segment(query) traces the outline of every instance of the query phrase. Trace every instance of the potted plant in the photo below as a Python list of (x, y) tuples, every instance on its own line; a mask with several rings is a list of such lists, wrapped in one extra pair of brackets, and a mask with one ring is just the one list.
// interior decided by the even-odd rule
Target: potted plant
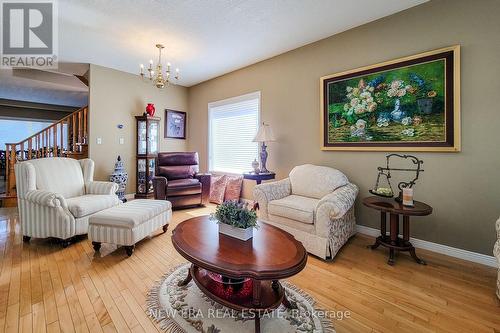
[(217, 221), (220, 233), (245, 241), (253, 237), (253, 228), (258, 228), (256, 211), (248, 208), (248, 204), (241, 204), (234, 201), (226, 201), (219, 205), (216, 209), (215, 213), (211, 215), (212, 219)]

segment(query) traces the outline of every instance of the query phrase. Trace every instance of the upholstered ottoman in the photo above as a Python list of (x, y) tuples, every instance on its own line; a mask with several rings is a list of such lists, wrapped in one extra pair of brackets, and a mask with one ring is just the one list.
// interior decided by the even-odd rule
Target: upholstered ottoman
[(165, 200), (153, 200), (137, 199), (102, 211), (94, 215), (89, 218), (89, 230), (88, 234), (92, 242), (95, 252), (99, 251), (102, 243), (110, 243), (125, 246), (128, 257), (132, 255), (136, 243), (161, 227), (165, 233), (172, 216), (171, 203)]

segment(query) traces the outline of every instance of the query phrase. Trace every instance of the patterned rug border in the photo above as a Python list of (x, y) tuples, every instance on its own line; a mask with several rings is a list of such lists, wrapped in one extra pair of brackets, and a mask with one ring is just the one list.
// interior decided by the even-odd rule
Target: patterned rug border
[[(177, 270), (189, 264), (189, 262), (185, 262), (174, 266), (170, 269), (158, 279), (147, 293), (146, 302), (147, 307), (146, 312), (149, 317), (155, 321), (164, 332), (173, 333), (187, 333), (177, 322), (168, 316), (160, 303), (160, 299), (159, 294), (161, 286), (166, 279)], [(279, 281), (285, 288), (289, 288), (304, 298), (316, 311), (324, 311), (324, 309), (316, 306), (317, 302), (313, 297), (303, 290), (295, 285), (285, 280)], [(321, 318), (320, 320), (324, 333), (336, 333), (332, 320), (328, 318)]]

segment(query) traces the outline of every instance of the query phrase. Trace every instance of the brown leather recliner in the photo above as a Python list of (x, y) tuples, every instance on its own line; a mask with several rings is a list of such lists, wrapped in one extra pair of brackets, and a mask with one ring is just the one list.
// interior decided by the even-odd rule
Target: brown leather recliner
[(156, 175), (153, 180), (155, 199), (169, 200), (174, 208), (204, 205), (208, 203), (210, 191), (211, 175), (199, 173), (199, 160), (197, 152), (170, 152), (166, 153), (159, 153), (157, 159)]

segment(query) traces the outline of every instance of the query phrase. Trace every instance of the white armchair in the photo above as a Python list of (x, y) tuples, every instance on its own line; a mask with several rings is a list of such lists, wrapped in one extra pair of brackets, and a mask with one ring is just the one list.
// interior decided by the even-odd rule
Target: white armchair
[(67, 158), (55, 158), (36, 159), (22, 162), (15, 164), (16, 183), (19, 213), (23, 238), (26, 243), (31, 237), (40, 238), (55, 237), (63, 240), (62, 244), (65, 248), (73, 236), (88, 233), (88, 219), (91, 215), (100, 211), (122, 203), (115, 194), (118, 188), (117, 184), (110, 182), (93, 181), (94, 163), (91, 159), (78, 160)]
[(301, 241), (308, 252), (326, 260), (332, 260), (339, 250), (355, 232), (354, 202), (358, 193), (358, 187), (351, 183), (344, 174), (332, 168), (308, 164), (294, 167), (287, 178), (279, 181), (257, 185), (254, 189), (254, 199), (259, 205), (259, 218), (264, 222), (280, 228), (292, 234), (297, 240)]

